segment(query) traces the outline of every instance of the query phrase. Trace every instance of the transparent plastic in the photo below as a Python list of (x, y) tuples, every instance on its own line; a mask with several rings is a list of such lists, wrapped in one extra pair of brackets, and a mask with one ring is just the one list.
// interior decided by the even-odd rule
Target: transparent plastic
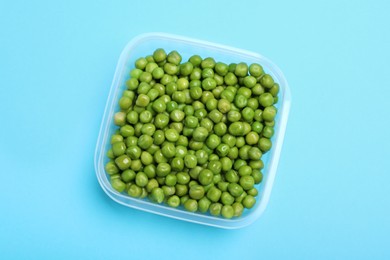
[[(108, 196), (117, 202), (129, 207), (177, 219), (227, 229), (232, 229), (244, 227), (254, 222), (264, 211), (268, 203), (276, 172), (283, 143), (291, 100), (290, 91), (286, 80), (279, 68), (266, 58), (256, 53), (222, 45), (180, 36), (158, 33), (149, 33), (137, 36), (127, 44), (120, 56), (108, 97), (97, 142), (94, 161), (97, 178), (102, 188)], [(130, 70), (134, 68), (134, 63), (137, 58), (152, 54), (156, 48), (163, 48), (167, 51), (176, 50), (180, 53), (185, 61), (192, 55), (197, 54), (204, 58), (212, 57), (217, 61), (228, 63), (236, 62), (257, 63), (262, 65), (265, 72), (270, 74), (280, 86), (279, 99), (277, 104), (278, 112), (275, 121), (275, 133), (272, 138), (273, 148), (262, 157), (264, 163), (263, 176), (263, 181), (255, 187), (260, 191), (256, 198), (257, 202), (253, 208), (249, 210), (245, 209), (243, 215), (237, 218), (227, 219), (212, 216), (208, 214), (187, 212), (182, 208), (172, 208), (164, 204), (156, 204), (146, 199), (137, 199), (118, 192), (112, 188), (104, 167), (108, 160), (106, 153), (110, 147), (110, 137), (117, 128), (113, 122), (113, 114), (119, 110), (118, 101), (122, 93), (126, 88), (125, 83), (129, 76)]]

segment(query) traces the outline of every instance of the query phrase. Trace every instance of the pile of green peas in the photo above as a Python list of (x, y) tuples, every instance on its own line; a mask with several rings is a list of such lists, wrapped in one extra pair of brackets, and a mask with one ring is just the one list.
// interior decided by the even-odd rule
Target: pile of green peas
[(279, 86), (270, 75), (265, 73), (261, 65), (254, 63), (249, 66), (245, 63), (229, 64), (215, 61), (211, 56), (203, 59), (198, 55), (192, 55), (187, 62), (182, 62), (182, 56), (175, 50), (168, 53), (163, 49), (159, 48), (151, 55), (137, 59), (119, 102), (120, 111), (114, 114), (114, 124), (120, 128), (111, 136), (111, 147), (106, 154), (110, 160), (105, 167), (105, 171), (110, 177), (112, 187), (119, 192), (126, 192), (130, 197), (141, 198), (148, 197), (152, 202), (165, 203), (171, 207), (182, 207), (191, 212), (209, 213), (214, 216), (229, 218), (241, 216), (245, 208), (250, 209), (255, 205), (258, 192), (255, 185), (261, 182), (263, 165), (262, 155), (271, 149), (272, 144), (270, 140), (274, 133), (275, 118), (277, 111), (275, 105), (278, 99)]

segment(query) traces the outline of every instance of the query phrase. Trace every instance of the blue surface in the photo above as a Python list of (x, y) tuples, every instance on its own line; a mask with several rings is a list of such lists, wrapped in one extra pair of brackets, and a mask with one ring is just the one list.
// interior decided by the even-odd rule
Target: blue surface
[[(148, 1), (111, 3), (67, 1), (58, 5), (50, 1), (0, 1), (0, 157), (2, 185), (0, 191), (0, 255), (2, 259), (43, 258), (118, 258), (145, 259), (149, 257), (191, 258), (232, 259), (253, 259), (261, 257), (268, 259), (355, 259), (390, 259), (390, 188), (389, 85), (390, 35), (389, 2), (383, 1), (354, 3), (346, 1), (296, 2), (280, 2), (236, 1), (226, 6), (226, 2), (172, 1), (153, 2)], [(130, 209), (115, 203), (104, 194), (97, 182), (93, 166), (93, 156), (102, 114), (118, 57), (125, 44), (136, 35), (152, 31), (162, 31), (234, 46), (260, 53), (271, 59), (281, 68), (290, 84), (293, 100), (283, 151), (269, 205), (263, 216), (251, 226), (238, 230), (224, 230), (183, 222)]]

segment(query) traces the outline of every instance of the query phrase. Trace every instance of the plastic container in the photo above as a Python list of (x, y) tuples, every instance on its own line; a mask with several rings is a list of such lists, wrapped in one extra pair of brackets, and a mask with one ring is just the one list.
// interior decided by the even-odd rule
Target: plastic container
[[(140, 35), (129, 42), (122, 52), (118, 62), (106, 105), (97, 142), (95, 154), (95, 167), (97, 178), (102, 188), (111, 199), (126, 206), (153, 213), (177, 219), (221, 228), (230, 229), (240, 228), (248, 225), (258, 219), (265, 209), (269, 199), (275, 176), (283, 142), (287, 121), (291, 101), (290, 92), (286, 80), (277, 66), (261, 55), (240, 49), (189, 38), (161, 33), (151, 33)], [(278, 111), (275, 123), (275, 133), (272, 139), (273, 145), (272, 149), (262, 157), (265, 166), (263, 170), (263, 181), (257, 187), (259, 192), (255, 206), (251, 210), (246, 209), (240, 218), (226, 219), (201, 213), (192, 213), (179, 208), (175, 209), (163, 204), (158, 204), (151, 202), (147, 199), (137, 199), (118, 192), (112, 188), (103, 166), (108, 162), (106, 153), (110, 147), (110, 137), (117, 127), (113, 123), (114, 112), (119, 111), (118, 101), (121, 96), (122, 91), (126, 89), (125, 82), (129, 77), (130, 70), (134, 68), (134, 63), (137, 58), (152, 54), (156, 48), (163, 48), (167, 51), (176, 50), (182, 55), (184, 61), (194, 54), (198, 54), (203, 58), (212, 57), (217, 61), (228, 63), (235, 62), (258, 63), (262, 65), (265, 72), (271, 74), (280, 87), (279, 100), (277, 104)]]

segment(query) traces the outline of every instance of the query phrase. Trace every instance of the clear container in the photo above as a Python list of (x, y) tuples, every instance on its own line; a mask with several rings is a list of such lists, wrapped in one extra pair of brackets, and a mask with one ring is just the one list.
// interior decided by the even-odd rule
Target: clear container
[[(259, 54), (235, 48), (180, 36), (158, 33), (150, 33), (137, 36), (127, 44), (120, 56), (108, 97), (97, 142), (94, 161), (97, 178), (102, 188), (108, 196), (117, 202), (126, 206), (153, 213), (185, 221), (227, 229), (234, 229), (246, 226), (254, 222), (264, 211), (268, 202), (275, 177), (283, 142), (291, 100), (289, 88), (287, 82), (279, 68), (270, 61)], [(264, 163), (263, 176), (263, 181), (256, 186), (259, 192), (256, 198), (257, 202), (253, 208), (249, 210), (245, 209), (243, 215), (237, 218), (227, 219), (212, 216), (208, 214), (188, 212), (181, 208), (172, 208), (166, 205), (153, 203), (147, 199), (137, 199), (118, 192), (112, 188), (104, 167), (108, 160), (106, 153), (110, 147), (110, 137), (117, 128), (113, 122), (113, 114), (119, 110), (118, 101), (122, 93), (126, 88), (125, 83), (129, 76), (130, 70), (134, 68), (134, 63), (137, 58), (152, 54), (156, 48), (163, 48), (167, 51), (176, 50), (182, 55), (184, 62), (193, 54), (198, 54), (203, 58), (212, 57), (217, 61), (228, 63), (236, 62), (257, 63), (262, 65), (266, 73), (270, 74), (280, 86), (279, 99), (277, 104), (278, 112), (275, 121), (275, 133), (272, 139), (273, 145), (271, 150), (262, 157)]]

